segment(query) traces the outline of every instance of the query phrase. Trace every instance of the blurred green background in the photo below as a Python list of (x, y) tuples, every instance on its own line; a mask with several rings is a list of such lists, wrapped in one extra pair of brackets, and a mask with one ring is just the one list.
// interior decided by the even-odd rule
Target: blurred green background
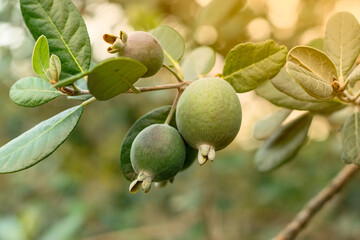
[[(174, 183), (162, 189), (153, 188), (148, 194), (138, 193), (132, 196), (128, 191), (129, 184), (122, 175), (119, 163), (119, 154), (122, 141), (127, 131), (137, 118), (156, 107), (171, 104), (174, 94), (173, 90), (136, 95), (122, 95), (106, 102), (96, 102), (87, 108), (78, 126), (68, 140), (52, 155), (36, 166), (21, 172), (0, 176), (0, 240), (60, 240), (83, 239), (87, 240), (150, 239), (197, 239), (201, 240), (236, 239), (255, 240), (270, 239), (284, 227), (310, 198), (314, 195), (341, 169), (340, 152), (339, 125), (329, 124), (322, 118), (315, 119), (310, 134), (310, 141), (292, 162), (271, 173), (259, 173), (253, 166), (253, 154), (260, 143), (251, 138), (253, 123), (278, 109), (251, 93), (241, 94), (244, 119), (239, 136), (227, 149), (218, 153), (216, 161), (200, 167), (195, 164), (188, 170), (179, 174)], [(107, 45), (101, 40), (104, 33), (116, 34), (121, 30), (149, 30), (161, 24), (174, 27), (186, 39), (187, 51), (199, 45), (209, 45), (217, 51), (217, 64), (212, 74), (220, 73), (224, 56), (236, 43), (249, 41), (258, 42), (270, 38), (290, 48), (324, 35), (325, 22), (335, 11), (350, 11), (360, 20), (360, 1), (308, 0), (248, 0), (247, 6), (240, 11), (241, 1), (223, 0), (212, 14), (205, 14), (209, 9), (211, 0), (73, 0), (82, 13), (87, 24), (93, 48), (93, 61), (99, 61), (110, 56), (106, 51)], [(8, 93), (12, 84), (20, 78), (33, 75), (30, 59), (34, 42), (22, 20), (18, 0), (0, 0), (0, 145), (4, 144), (41, 121), (78, 102), (58, 99), (42, 107), (28, 109), (17, 106), (9, 100)], [(314, 220), (298, 239), (326, 239), (357, 240), (360, 235), (359, 177), (356, 177), (348, 187), (317, 215)], [(167, 73), (163, 71), (151, 79), (140, 80), (139, 85), (151, 85), (176, 81)]]

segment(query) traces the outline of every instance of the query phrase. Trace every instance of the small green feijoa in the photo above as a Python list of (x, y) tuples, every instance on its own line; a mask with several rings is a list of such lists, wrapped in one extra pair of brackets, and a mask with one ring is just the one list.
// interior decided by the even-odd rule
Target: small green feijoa
[(122, 31), (120, 31), (120, 38), (110, 34), (105, 34), (103, 38), (108, 43), (112, 44), (108, 49), (108, 53), (117, 53), (119, 56), (131, 58), (136, 60), (143, 64), (147, 68), (147, 72), (142, 76), (144, 78), (152, 76), (158, 72), (163, 65), (164, 57), (164, 53), (162, 48), (159, 42), (154, 36), (149, 33), (142, 31), (135, 31), (127, 34)]
[(138, 175), (137, 179), (130, 185), (130, 192), (134, 193), (139, 189), (141, 185), (144, 192), (149, 192), (152, 182), (160, 182), (168, 180), (174, 177), (182, 168), (184, 164), (186, 152), (184, 143), (178, 131), (174, 128), (166, 124), (154, 124), (145, 128), (137, 135), (132, 144), (130, 155), (131, 163), (134, 170)]

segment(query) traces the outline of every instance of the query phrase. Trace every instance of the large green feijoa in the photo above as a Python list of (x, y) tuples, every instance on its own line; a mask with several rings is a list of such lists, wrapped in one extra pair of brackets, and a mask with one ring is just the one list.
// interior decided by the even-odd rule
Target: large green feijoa
[(141, 184), (144, 192), (149, 192), (152, 182), (159, 182), (168, 180), (174, 177), (182, 168), (184, 164), (186, 154), (185, 145), (180, 135), (176, 129), (166, 124), (154, 124), (147, 127), (138, 134), (132, 143), (130, 155), (132, 167), (138, 175), (137, 179), (130, 184), (130, 192), (135, 193), (139, 188)]
[(179, 132), (190, 146), (199, 150), (198, 156), (198, 160), (201, 165), (205, 163), (207, 159), (214, 160), (215, 156), (215, 151), (223, 149), (233, 141), (237, 134), (240, 128), (242, 116), (240, 102), (236, 93), (232, 86), (221, 78), (212, 77), (202, 79), (196, 81), (186, 88), (179, 100), (176, 113), (176, 120)]

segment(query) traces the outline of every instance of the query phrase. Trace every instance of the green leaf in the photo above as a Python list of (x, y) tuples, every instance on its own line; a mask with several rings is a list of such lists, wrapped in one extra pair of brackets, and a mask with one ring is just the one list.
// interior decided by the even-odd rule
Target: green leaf
[(257, 150), (255, 157), (255, 166), (259, 171), (264, 172), (272, 170), (276, 168), (290, 160), (294, 157), (306, 141), (309, 128), (311, 124), (312, 118), (311, 114), (305, 114), (290, 122), (276, 131), (276, 133), (266, 140), (262, 146)]
[(61, 79), (74, 75), (78, 73), (87, 71), (89, 69), (91, 58), (91, 48), (89, 36), (84, 21), (75, 5), (69, 0), (20, 0), (20, 4), (23, 17), (26, 24), (34, 38), (36, 39), (43, 35), (47, 37), (50, 49), (50, 53), (57, 55), (61, 59), (63, 72)]
[(100, 63), (95, 67), (91, 71), (88, 76), (88, 87), (91, 94), (99, 100), (107, 100), (116, 96), (126, 91), (131, 88), (134, 89), (133, 85), (139, 78), (145, 74), (147, 70), (145, 66), (139, 62), (135, 60), (128, 58), (122, 57), (117, 58), (113, 58), (105, 60)]
[(181, 65), (183, 70), (184, 78), (187, 80), (196, 80), (200, 78), (205, 74), (206, 74), (211, 71), (215, 64), (216, 57), (215, 56), (215, 52), (212, 48), (204, 46), (195, 49), (186, 57)]
[(341, 133), (343, 148), (343, 150), (346, 157), (347, 155), (348, 160), (355, 164), (360, 165), (360, 113), (358, 112), (350, 116), (345, 123), (342, 128)]
[(322, 38), (317, 38), (310, 41), (310, 42), (306, 44), (306, 45), (314, 48), (320, 51), (323, 51), (324, 47), (324, 39)]
[(26, 77), (19, 80), (11, 87), (10, 92), (10, 98), (15, 104), (26, 107), (33, 107), (42, 105), (60, 96), (65, 95), (53, 87), (50, 83), (45, 80), (41, 78), (35, 77)]
[(312, 112), (321, 113), (328, 113), (333, 112), (340, 109), (344, 107), (344, 105), (337, 102), (332, 101), (312, 102), (303, 101), (297, 100), (283, 93), (278, 90), (272, 85), (270, 81), (266, 81), (266, 82), (262, 84), (256, 89), (256, 93), (262, 97), (266, 99), (275, 105), (286, 108), (300, 110), (307, 110)]
[(349, 76), (346, 80), (346, 81), (350, 81), (349, 82), (352, 86), (355, 82), (360, 81), (360, 65), (358, 65), (351, 73)]
[(83, 112), (83, 106), (80, 105), (66, 110), (56, 115), (49, 119), (42, 122), (6, 144), (0, 148), (0, 173), (9, 173), (23, 170), (36, 164), (47, 157), (52, 153), (66, 140), (77, 124)]
[[(151, 111), (144, 115), (136, 121), (128, 131), (126, 135), (122, 144), (120, 158), (121, 168), (123, 173), (127, 180), (131, 181), (135, 180), (137, 174), (135, 172), (132, 167), (130, 157), (131, 146), (136, 136), (144, 129), (148, 126), (155, 124), (160, 124), (164, 123), (166, 119), (171, 108), (171, 106), (164, 106), (155, 109)], [(183, 170), (189, 167), (193, 163), (197, 156), (197, 150), (193, 149), (185, 142), (186, 150), (186, 157), (184, 165)], [(170, 125), (176, 128), (175, 118), (173, 118)]]
[(223, 71), (223, 78), (231, 84), (237, 92), (246, 92), (255, 89), (258, 85), (266, 80), (273, 78), (281, 69), (284, 65), (286, 60), (287, 48), (284, 46), (280, 46), (271, 40), (267, 40), (266, 42), (254, 44), (255, 43), (243, 43), (236, 46), (227, 54)]
[(323, 100), (333, 99), (335, 93), (332, 86), (333, 81), (337, 79), (337, 73), (336, 68), (333, 62), (328, 58), (326, 54), (314, 48), (306, 46), (298, 46), (290, 50), (287, 58), (288, 62), (287, 61), (286, 67), (288, 72), (303, 88), (308, 94), (314, 97)]
[(59, 81), (61, 72), (61, 66), (62, 68), (61, 61), (57, 55), (52, 54), (50, 58), (50, 65), (49, 69), (46, 70), (46, 73), (47, 77), (50, 81), (50, 83), (54, 83)]
[(86, 76), (92, 71), (88, 71), (86, 72), (77, 74), (64, 79), (60, 81), (55, 84), (54, 83), (54, 87), (61, 87), (71, 85), (73, 83), (74, 83), (85, 76)]
[(213, 0), (206, 6), (202, 8), (201, 9), (199, 13), (198, 20), (198, 24), (201, 25), (207, 24), (208, 25), (212, 25), (219, 24), (223, 23), (226, 19), (230, 19), (231, 18), (235, 15), (245, 6), (246, 2), (246, 0)]
[[(279, 73), (272, 79), (271, 80), (272, 84), (280, 91), (288, 95), (293, 98), (304, 101), (316, 102), (323, 101), (309, 95), (287, 72), (285, 67), (283, 67)], [(313, 47), (321, 51), (323, 48), (324, 39), (322, 38), (317, 38), (307, 43), (307, 46)]]
[(345, 76), (352, 67), (360, 51), (360, 27), (358, 22), (354, 16), (350, 13), (346, 12), (339, 12), (331, 17), (327, 23), (325, 36), (324, 45), (325, 52), (335, 64), (339, 76)]
[(177, 31), (170, 27), (166, 26), (160, 26), (150, 31), (151, 34), (157, 38), (161, 45), (163, 49), (165, 57), (164, 60), (164, 64), (168, 65), (169, 66), (173, 66), (180, 61), (184, 53), (185, 48), (185, 44), (184, 40), (180, 34)]
[(317, 102), (322, 101), (309, 95), (295, 80), (295, 79), (290, 76), (287, 72), (285, 67), (283, 67), (279, 73), (272, 79), (271, 78), (271, 83), (280, 91), (295, 99), (303, 101)]
[(264, 140), (270, 137), (281, 125), (290, 114), (293, 110), (285, 109), (281, 109), (279, 110), (268, 117), (265, 118), (259, 121), (255, 124), (253, 135), (255, 139), (260, 140)]
[(49, 67), (50, 66), (49, 61), (50, 56), (49, 53), (49, 48), (47, 38), (43, 35), (41, 35), (37, 40), (34, 47), (33, 51), (32, 60), (32, 66), (35, 73), (42, 78), (46, 80), (49, 80), (46, 75), (46, 71)]

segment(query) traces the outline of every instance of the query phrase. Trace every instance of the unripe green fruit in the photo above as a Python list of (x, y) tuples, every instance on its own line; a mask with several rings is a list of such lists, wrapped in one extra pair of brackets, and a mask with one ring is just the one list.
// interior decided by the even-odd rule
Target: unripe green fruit
[(118, 52), (119, 56), (129, 57), (138, 61), (147, 67), (147, 72), (141, 77), (148, 77), (152, 76), (158, 72), (163, 65), (164, 57), (163, 49), (158, 41), (154, 36), (149, 33), (141, 31), (136, 31), (128, 34), (126, 43), (124, 41), (124, 48)]
[(130, 192), (136, 192), (139, 187), (135, 187), (142, 182), (142, 186), (145, 193), (150, 189), (151, 182), (159, 182), (168, 180), (174, 177), (183, 167), (186, 153), (185, 145), (180, 135), (176, 129), (166, 124), (155, 124), (147, 127), (138, 134), (134, 140), (131, 147), (130, 157), (133, 168), (138, 175), (138, 179), (134, 181), (130, 188)]
[(176, 114), (176, 120), (179, 131), (187, 143), (194, 148), (199, 149), (198, 160), (200, 164), (204, 164), (207, 159), (213, 160), (215, 157), (215, 151), (223, 149), (233, 141), (237, 134), (240, 128), (242, 116), (240, 102), (236, 93), (232, 86), (223, 79), (213, 77), (211, 78), (205, 78), (194, 82), (185, 89), (178, 102)]

